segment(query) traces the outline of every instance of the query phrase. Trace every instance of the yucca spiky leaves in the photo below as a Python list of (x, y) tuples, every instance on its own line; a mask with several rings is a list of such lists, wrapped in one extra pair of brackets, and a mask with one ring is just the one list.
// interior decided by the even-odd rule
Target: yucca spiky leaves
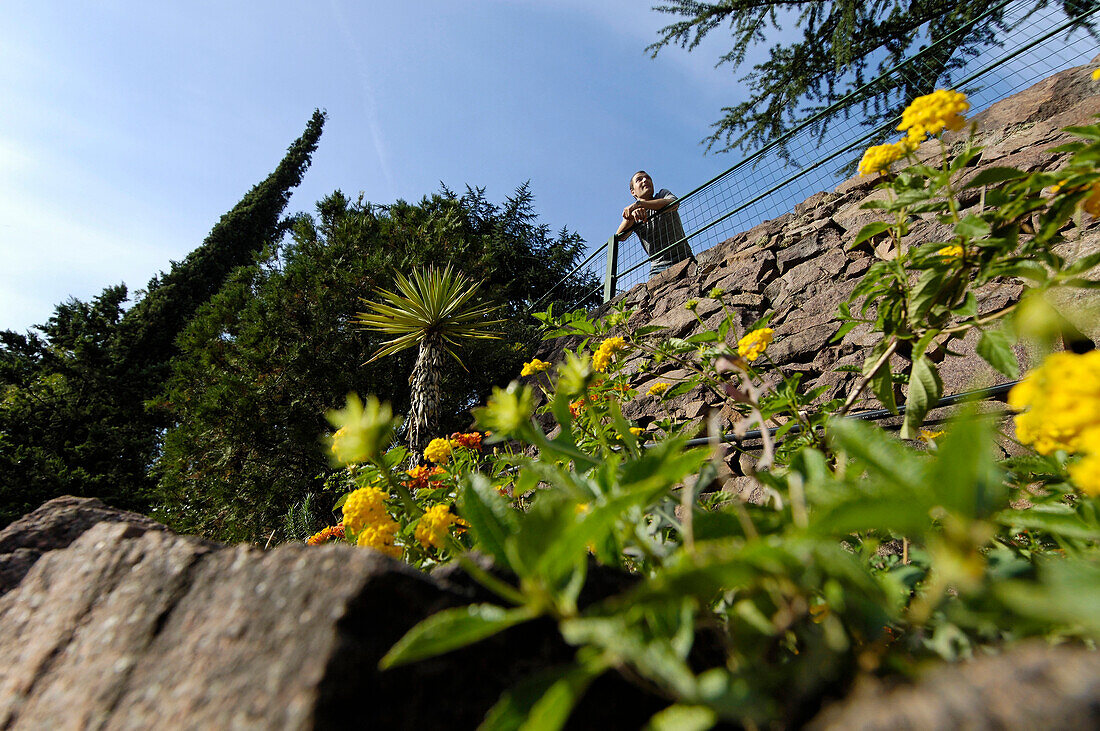
[(431, 266), (426, 270), (414, 270), (411, 279), (398, 273), (396, 285), (399, 292), (377, 289), (376, 294), (381, 301), (364, 301), (369, 311), (356, 313), (352, 323), (364, 328), (376, 330), (396, 337), (387, 341), (370, 357), (369, 362), (419, 344), (431, 334), (438, 335), (446, 351), (461, 362), (453, 348), (463, 339), (491, 339), (501, 337), (490, 328), (503, 320), (486, 320), (498, 307), (491, 305), (472, 305), (471, 301), (478, 293), (479, 283), (471, 281), (448, 265), (441, 270)]
[(472, 303), (479, 287), (448, 266), (442, 269), (415, 270), (411, 279), (397, 274), (397, 292), (376, 290), (381, 302), (365, 301), (370, 311), (358, 313), (352, 320), (358, 326), (397, 336), (383, 344), (371, 357), (369, 362), (416, 345), (420, 349), (410, 379), (411, 401), (406, 437), (414, 462), (438, 427), (441, 390), (442, 351), (448, 352), (465, 368), (453, 347), (467, 339), (487, 339), (501, 337), (490, 328), (502, 320), (485, 320), (497, 307)]

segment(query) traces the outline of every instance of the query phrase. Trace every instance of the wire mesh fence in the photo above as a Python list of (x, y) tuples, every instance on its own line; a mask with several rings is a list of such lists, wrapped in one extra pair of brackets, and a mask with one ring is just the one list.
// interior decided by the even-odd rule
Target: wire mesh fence
[[(657, 212), (654, 216), (679, 216), (690, 248), (696, 255), (764, 221), (781, 215), (816, 192), (831, 190), (854, 172), (854, 166), (867, 146), (894, 132), (898, 119), (872, 129), (858, 122), (861, 96), (858, 90), (828, 109), (851, 115), (831, 125), (823, 136), (820, 124), (823, 112), (797, 125), (787, 134), (746, 157), (727, 170), (680, 197), (674, 211)], [(1060, 71), (1089, 62), (1098, 49), (1095, 38), (1073, 26), (1100, 11), (1100, 2), (1086, 2), (1078, 14), (1068, 18), (1060, 3), (1036, 9), (1034, 0), (1005, 0), (991, 5), (989, 13), (1000, 13), (1015, 32), (970, 57), (950, 73), (950, 79), (936, 78), (939, 84), (967, 92), (973, 114)], [(602, 278), (605, 301), (649, 278), (651, 261), (661, 252), (645, 252), (635, 235), (616, 242), (614, 237), (594, 250), (583, 265)], [(939, 77), (923, 58), (937, 44), (934, 40), (918, 53), (860, 88), (864, 89)], [(663, 248), (671, 249), (684, 242), (665, 242)]]

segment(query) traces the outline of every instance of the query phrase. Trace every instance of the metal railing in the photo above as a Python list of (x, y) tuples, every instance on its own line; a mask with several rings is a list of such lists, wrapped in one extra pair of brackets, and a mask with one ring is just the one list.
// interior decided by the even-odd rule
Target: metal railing
[[(1100, 10), (1099, 3), (1092, 3), (1074, 17), (1067, 17), (1059, 4), (1036, 9), (1032, 0), (1002, 0), (969, 24), (944, 37), (849, 94), (679, 198), (677, 211), (655, 215), (679, 215), (685, 232), (684, 239), (666, 244), (664, 251), (686, 243), (698, 254), (764, 221), (782, 215), (814, 193), (832, 189), (850, 175), (852, 167), (868, 144), (884, 139), (897, 126), (897, 119), (871, 129), (857, 123), (833, 123), (825, 140), (819, 132), (823, 119), (859, 106), (870, 89), (935, 73), (924, 60), (941, 44), (969, 31), (972, 25), (998, 12), (1013, 26), (1028, 18), (1000, 46), (992, 45), (953, 72), (950, 79), (938, 78), (940, 84), (967, 92), (973, 114), (1057, 72), (1087, 63), (1097, 51), (1096, 41), (1084, 31), (1069, 30)], [(648, 279), (646, 268), (661, 252), (645, 255), (640, 245), (620, 246), (630, 233), (620, 238), (613, 236), (594, 250), (577, 271), (590, 264), (604, 273), (602, 289), (604, 302)], [(801, 165), (796, 157), (812, 160)]]

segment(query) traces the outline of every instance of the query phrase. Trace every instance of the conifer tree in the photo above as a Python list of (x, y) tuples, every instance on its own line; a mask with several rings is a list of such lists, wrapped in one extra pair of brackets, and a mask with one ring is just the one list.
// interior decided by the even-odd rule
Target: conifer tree
[(175, 350), (174, 341), (199, 306), (220, 290), (230, 273), (280, 237), (287, 224), (281, 217), (293, 189), (299, 184), (322, 132), (324, 113), (315, 110), (302, 136), (293, 143), (277, 168), (219, 220), (201, 246), (150, 282), (144, 295), (128, 311), (123, 308), (128, 293), (124, 284), (107, 288), (90, 303), (74, 299), (58, 305), (48, 322), (25, 334), (0, 331), (0, 527), (61, 493), (99, 497), (123, 509), (148, 510), (151, 481), (147, 473), (158, 450), (161, 425), (158, 415), (145, 409), (145, 402), (159, 393)]

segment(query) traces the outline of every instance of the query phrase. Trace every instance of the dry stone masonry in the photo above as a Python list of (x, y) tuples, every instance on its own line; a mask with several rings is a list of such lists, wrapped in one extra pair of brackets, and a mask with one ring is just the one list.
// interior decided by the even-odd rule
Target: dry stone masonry
[[(770, 310), (776, 339), (767, 354), (790, 373), (801, 372), (805, 387), (826, 386), (822, 401), (848, 394), (859, 376), (836, 370), (841, 366), (860, 366), (876, 338), (863, 325), (849, 332), (839, 343), (829, 343), (841, 324), (834, 317), (839, 304), (847, 299), (865, 271), (875, 260), (894, 256), (888, 242), (848, 249), (863, 225), (882, 219), (879, 211), (862, 209), (864, 203), (886, 195), (874, 189), (878, 175), (848, 179), (829, 192), (819, 192), (795, 206), (794, 210), (737, 235), (698, 255), (697, 262), (685, 261), (620, 295), (614, 302), (635, 312), (624, 327), (630, 331), (646, 325), (663, 326), (663, 336), (685, 338), (700, 329), (696, 318), (682, 306), (690, 299), (699, 299), (697, 313), (707, 327), (715, 330), (724, 315), (718, 302), (706, 296), (715, 286), (724, 290), (726, 304), (736, 311), (740, 332)], [(1100, 112), (1100, 83), (1090, 80), (1091, 65), (1064, 71), (998, 103), (972, 118), (978, 126), (978, 142), (985, 148), (962, 182), (989, 166), (1012, 166), (1028, 171), (1056, 169), (1064, 159), (1049, 150), (1072, 139), (1062, 128), (1092, 123)], [(666, 413), (679, 419), (699, 422), (715, 404), (701, 387), (661, 405), (656, 397), (643, 396), (624, 408), (624, 415), (644, 424)], [(972, 333), (964, 342), (952, 344), (967, 357), (942, 371), (945, 395), (993, 385), (1007, 380), (973, 353), (978, 334)], [(1086, 291), (1065, 295), (1066, 312), (1079, 329), (1096, 342), (1100, 336), (1094, 301)], [(1062, 253), (1074, 259), (1100, 248), (1100, 223), (1086, 216), (1082, 228), (1072, 228)], [(985, 315), (1019, 298), (1022, 284), (1008, 280), (990, 284), (979, 292), (979, 312)], [(657, 381), (673, 381), (688, 374), (669, 364), (644, 372), (641, 354), (626, 363), (627, 370), (638, 373), (632, 382), (642, 395)], [(905, 245), (949, 239), (950, 229), (930, 218), (915, 225)], [(916, 154), (926, 158), (938, 155), (938, 143), (931, 139)], [(975, 189), (961, 198), (965, 207), (977, 203), (982, 191)], [(551, 361), (565, 343), (555, 342), (540, 357)], [(867, 395), (857, 406), (876, 409), (879, 405)], [(947, 136), (948, 144), (961, 144), (964, 132)], [(1028, 354), (1019, 351), (1025, 367)], [(731, 411), (722, 416), (739, 418)]]

